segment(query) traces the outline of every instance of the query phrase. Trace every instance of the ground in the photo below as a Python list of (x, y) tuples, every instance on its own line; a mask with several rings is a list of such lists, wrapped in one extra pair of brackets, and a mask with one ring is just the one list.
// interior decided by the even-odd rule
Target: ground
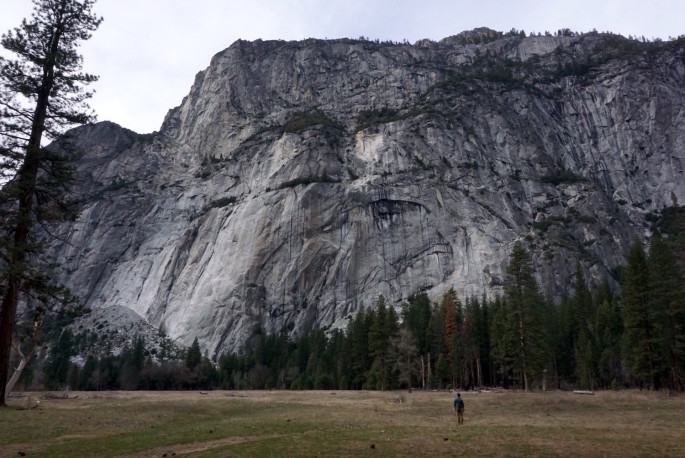
[(458, 427), (452, 402), (455, 394), (446, 392), (297, 391), (71, 392), (68, 399), (53, 399), (41, 392), (10, 399), (10, 409), (0, 409), (0, 457), (35, 456), (208, 456), (562, 456), (681, 456), (685, 447), (685, 396), (632, 391), (598, 392), (591, 396), (562, 392), (462, 392), (465, 403), (465, 425)]

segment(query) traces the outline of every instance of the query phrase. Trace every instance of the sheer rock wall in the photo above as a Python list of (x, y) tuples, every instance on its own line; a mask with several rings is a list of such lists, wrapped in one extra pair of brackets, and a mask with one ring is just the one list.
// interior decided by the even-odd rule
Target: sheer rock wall
[(67, 282), (89, 307), (125, 306), (185, 345), (197, 338), (210, 355), (241, 349), (256, 327), (299, 334), (313, 327), (343, 326), (354, 311), (374, 304), (381, 293), (392, 304), (423, 290), (435, 298), (452, 286), (463, 296), (499, 292), (512, 243), (522, 241), (533, 254), (543, 289), (556, 297), (569, 287), (578, 260), (596, 281), (610, 277), (634, 239), (649, 235), (645, 215), (685, 200), (685, 48), (682, 43), (642, 44), (611, 35), (590, 34), (574, 37), (507, 37), (484, 44), (461, 44), (457, 37), (408, 45), (351, 40), (287, 42), (237, 42), (215, 56), (207, 69), (198, 74), (188, 96), (168, 114), (159, 133), (142, 136), (107, 122), (75, 130), (84, 155), (77, 165), (77, 187), (83, 202), (81, 217), (68, 228), (67, 242), (55, 246)]

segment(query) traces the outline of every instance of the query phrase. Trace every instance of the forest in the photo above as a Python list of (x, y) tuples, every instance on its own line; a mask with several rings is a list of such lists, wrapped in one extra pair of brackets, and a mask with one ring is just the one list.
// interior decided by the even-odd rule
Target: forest
[(74, 335), (65, 327), (42, 366), (25, 371), (23, 386), (31, 385), (38, 371), (41, 385), (53, 389), (107, 390), (116, 389), (344, 389), (387, 390), (403, 388), (429, 389), (495, 387), (514, 389), (614, 389), (625, 388), (685, 390), (685, 284), (676, 246), (657, 232), (651, 238), (647, 253), (640, 242), (635, 241), (622, 268), (617, 270), (621, 280), (622, 295), (613, 294), (607, 282), (591, 288), (579, 264), (571, 292), (556, 304), (541, 292), (529, 252), (519, 243), (515, 244), (509, 260), (502, 296), (460, 298), (452, 288), (433, 304), (426, 294), (415, 295), (399, 307), (389, 306), (381, 295), (375, 306), (358, 312), (345, 328), (326, 331), (318, 329), (293, 340), (285, 334), (270, 335), (258, 328), (242, 353), (226, 353), (215, 361), (202, 354), (197, 340), (186, 350), (171, 345), (160, 352), (147, 351), (143, 337), (136, 338), (116, 356), (107, 348), (102, 355), (91, 354), (82, 365), (76, 364), (73, 357), (87, 345), (88, 333)]

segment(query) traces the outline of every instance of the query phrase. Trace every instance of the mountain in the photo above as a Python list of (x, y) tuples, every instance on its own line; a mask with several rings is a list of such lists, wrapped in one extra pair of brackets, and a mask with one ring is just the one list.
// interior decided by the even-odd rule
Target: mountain
[(85, 155), (76, 163), (75, 190), (82, 202), (80, 219), (66, 228), (67, 238), (52, 245), (67, 283), (88, 307), (102, 311), (126, 308), (186, 346), (196, 337), (210, 355), (241, 349), (257, 327), (297, 335), (316, 327), (343, 326), (358, 309), (373, 305), (381, 294), (394, 305), (423, 290), (434, 298), (453, 286), (461, 296), (498, 293), (513, 242), (521, 241), (532, 253), (544, 291), (557, 298), (568, 289), (578, 261), (595, 282), (613, 278), (632, 242), (649, 236), (649, 215), (685, 201), (685, 41), (643, 42), (600, 33), (529, 37), (478, 29), (436, 42), (384, 43), (365, 40), (239, 41), (214, 56), (208, 68), (198, 74), (188, 96), (168, 113), (158, 133), (140, 135), (109, 122), (81, 127), (72, 132)]

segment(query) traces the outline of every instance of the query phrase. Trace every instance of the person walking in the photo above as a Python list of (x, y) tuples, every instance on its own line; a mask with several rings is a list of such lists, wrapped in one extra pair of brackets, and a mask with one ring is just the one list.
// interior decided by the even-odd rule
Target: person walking
[(457, 411), (458, 423), (460, 425), (462, 425), (464, 421), (463, 416), (465, 404), (459, 393), (457, 393), (457, 396), (454, 401), (454, 406), (456, 413)]

